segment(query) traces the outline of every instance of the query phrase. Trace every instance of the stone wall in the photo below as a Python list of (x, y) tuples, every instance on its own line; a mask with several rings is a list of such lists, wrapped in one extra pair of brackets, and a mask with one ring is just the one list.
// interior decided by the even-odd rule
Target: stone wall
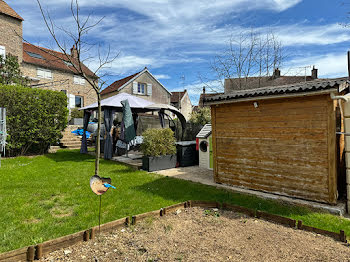
[(20, 64), (22, 61), (23, 55), (22, 32), (22, 22), (19, 20), (6, 15), (0, 14), (0, 45), (5, 46), (7, 55), (9, 52), (13, 55), (17, 56)]
[[(145, 83), (152, 84), (152, 94), (151, 96), (147, 95), (147, 91), (145, 95), (135, 94), (133, 94), (133, 84), (132, 82), (119, 91), (120, 93), (124, 92), (125, 93), (131, 94), (138, 97), (151, 101), (155, 103), (170, 104), (170, 94), (156, 81), (146, 72), (145, 72), (137, 78), (134, 80), (141, 83)], [(119, 93), (116, 91), (102, 96), (102, 99), (104, 99), (115, 95)]]
[(73, 78), (74, 74), (71, 74), (66, 72), (50, 69), (52, 72), (52, 79), (37, 78), (37, 68), (40, 68), (40, 66), (33, 65), (25, 63), (23, 63), (21, 68), (23, 75), (29, 77), (34, 78), (39, 80), (31, 83), (36, 85), (45, 84), (42, 87), (38, 86), (40, 88), (57, 91), (66, 90), (67, 94), (71, 94), (81, 96), (83, 97), (83, 107), (93, 103), (97, 101), (96, 93), (91, 86), (86, 80), (84, 85), (74, 84)]
[(180, 111), (184, 116), (187, 121), (190, 119), (192, 111), (192, 106), (191, 101), (189, 97), (188, 92), (185, 92), (185, 93), (182, 99), (181, 100), (181, 106)]

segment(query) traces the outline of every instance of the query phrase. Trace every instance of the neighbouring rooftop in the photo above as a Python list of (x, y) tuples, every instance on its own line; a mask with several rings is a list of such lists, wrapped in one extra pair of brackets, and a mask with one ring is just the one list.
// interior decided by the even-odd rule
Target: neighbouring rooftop
[[(216, 102), (220, 102), (237, 100), (246, 98), (263, 97), (299, 93), (318, 91), (323, 91), (337, 88), (347, 86), (345, 85), (349, 83), (346, 77), (342, 78), (330, 79), (315, 80), (292, 84), (277, 86), (272, 86), (260, 88), (232, 91), (232, 92), (205, 98), (204, 102), (206, 103), (215, 104)], [(342, 88), (337, 91), (342, 91)]]
[(3, 14), (17, 19), (21, 21), (25, 20), (13, 10), (7, 3), (2, 0), (0, 0), (0, 14)]

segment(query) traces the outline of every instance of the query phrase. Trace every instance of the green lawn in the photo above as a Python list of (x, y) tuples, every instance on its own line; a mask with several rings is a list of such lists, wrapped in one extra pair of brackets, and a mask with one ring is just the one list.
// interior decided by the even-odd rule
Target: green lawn
[[(57, 153), (32, 158), (22, 157), (2, 160), (2, 165), (0, 169), (0, 252), (15, 249), (79, 231), (94, 226), (98, 224), (98, 212), (99, 198), (91, 192), (89, 185), (89, 179), (94, 173), (94, 158), (89, 155), (82, 155), (77, 151), (62, 150)], [(141, 171), (135, 171), (127, 167), (114, 162), (101, 160), (101, 176), (107, 176), (112, 178), (112, 184), (116, 186), (117, 190), (109, 190), (102, 198), (102, 224), (123, 217), (158, 209), (162, 207), (190, 199), (195, 200), (212, 200), (233, 203), (248, 207), (303, 220), (305, 224), (338, 232), (342, 228), (350, 236), (350, 220), (328, 214), (316, 213), (306, 208), (286, 206), (274, 201), (263, 200), (256, 197), (242, 195), (191, 182), (161, 176)]]

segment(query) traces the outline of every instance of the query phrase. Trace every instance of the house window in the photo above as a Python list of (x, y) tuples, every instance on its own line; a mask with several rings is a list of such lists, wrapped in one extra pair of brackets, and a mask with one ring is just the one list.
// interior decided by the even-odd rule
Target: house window
[(83, 108), (83, 97), (81, 96), (75, 96), (75, 107), (81, 108), (82, 106)]
[(37, 68), (37, 77), (42, 78), (48, 79), (52, 79), (52, 74), (51, 70), (39, 68)]
[(73, 81), (74, 79), (74, 84), (83, 85), (85, 85), (85, 79), (79, 76), (75, 75), (74, 74), (74, 78)]
[(1, 46), (0, 44), (0, 57), (1, 55), (4, 60), (6, 57), (6, 51), (5, 46)]
[(68, 66), (73, 66), (73, 64), (71, 62), (67, 61), (62, 61)]
[(27, 54), (33, 58), (41, 59), (45, 59), (39, 54), (35, 53), (26, 51)]
[(145, 94), (146, 88), (146, 84), (144, 83), (138, 83), (138, 94)]

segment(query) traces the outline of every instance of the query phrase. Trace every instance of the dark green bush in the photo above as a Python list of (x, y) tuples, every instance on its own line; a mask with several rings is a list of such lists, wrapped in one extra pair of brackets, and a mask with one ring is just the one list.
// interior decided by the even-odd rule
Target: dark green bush
[(197, 110), (192, 112), (191, 115), (189, 122), (200, 125), (204, 126), (206, 124), (211, 123), (211, 111), (210, 107), (199, 107)]
[(71, 118), (83, 118), (84, 112), (83, 110), (79, 110), (78, 108), (75, 108), (71, 109)]
[(152, 156), (171, 155), (176, 154), (176, 149), (175, 142), (176, 142), (173, 131), (172, 130), (168, 128), (164, 129), (154, 129), (150, 128), (152, 129), (147, 129), (143, 134), (143, 142), (141, 145), (141, 149), (142, 153), (146, 156)]
[(62, 137), (61, 132), (67, 125), (68, 110), (67, 107), (67, 98), (65, 94), (61, 92), (38, 89), (34, 89), (26, 87), (10, 85), (0, 85), (0, 107), (7, 107), (7, 131), (9, 135), (7, 139), (7, 151), (11, 156), (30, 153), (40, 154), (46, 151), (50, 144), (55, 144)]
[(10, 54), (7, 54), (5, 60), (1, 55), (0, 58), (0, 84), (8, 84), (6, 85), (14, 84), (18, 84), (23, 86), (27, 86), (29, 82), (28, 78), (23, 77), (20, 68), (17, 57)]

